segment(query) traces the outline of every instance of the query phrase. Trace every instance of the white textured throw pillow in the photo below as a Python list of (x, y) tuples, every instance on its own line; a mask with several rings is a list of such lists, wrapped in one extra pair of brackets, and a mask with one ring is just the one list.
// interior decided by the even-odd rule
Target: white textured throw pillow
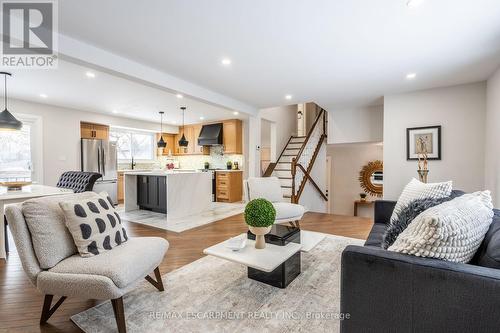
[(483, 191), (464, 195), (426, 210), (416, 217), (398, 237), (388, 250), (417, 256), (437, 258), (449, 261), (466, 263), (470, 261), (479, 247), (492, 221), (493, 214), (491, 197), (489, 191)]
[(419, 199), (433, 198), (434, 199), (444, 198), (450, 196), (452, 189), (452, 181), (445, 182), (439, 183), (423, 183), (418, 180), (414, 178), (405, 186), (396, 204), (390, 219), (390, 224), (397, 220), (397, 215), (407, 206), (413, 201)]

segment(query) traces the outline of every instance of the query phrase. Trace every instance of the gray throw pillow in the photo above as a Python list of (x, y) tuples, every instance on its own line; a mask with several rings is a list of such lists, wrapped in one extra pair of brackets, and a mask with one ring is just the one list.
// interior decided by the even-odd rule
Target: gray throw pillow
[(112, 249), (128, 240), (126, 232), (122, 225), (121, 219), (108, 198), (107, 193), (103, 193), (95, 198), (73, 201), (62, 202), (59, 204), (65, 216), (66, 225), (73, 238), (75, 244), (79, 252), (82, 257), (91, 257)]
[(390, 223), (384, 235), (382, 243), (382, 248), (387, 249), (393, 244), (396, 239), (408, 226), (419, 214), (430, 208), (452, 199), (451, 195), (450, 197), (440, 198), (427, 198), (414, 200), (412, 201), (400, 211)]
[(65, 224), (65, 218), (63, 212), (59, 206), (59, 202), (63, 201), (92, 198), (98, 195), (93, 192), (84, 192), (82, 193), (58, 195), (32, 199), (25, 201), (22, 205), (22, 212), (31, 235), (33, 247), (41, 269), (49, 269), (53, 267), (62, 260), (76, 253), (77, 251), (73, 239)]

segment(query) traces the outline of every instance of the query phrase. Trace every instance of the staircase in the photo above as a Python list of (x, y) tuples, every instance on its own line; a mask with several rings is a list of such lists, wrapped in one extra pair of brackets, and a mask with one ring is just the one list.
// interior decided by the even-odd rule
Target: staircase
[(326, 137), (326, 132), (327, 112), (321, 108), (311, 128), (306, 136), (291, 136), (281, 153), (276, 162), (269, 165), (263, 176), (266, 177), (275, 176), (279, 178), (284, 197), (289, 199), (293, 203), (298, 203), (305, 186), (308, 180), (319, 191), (324, 200), (328, 200), (326, 196), (317, 185), (310, 175), (313, 166), (320, 149)]

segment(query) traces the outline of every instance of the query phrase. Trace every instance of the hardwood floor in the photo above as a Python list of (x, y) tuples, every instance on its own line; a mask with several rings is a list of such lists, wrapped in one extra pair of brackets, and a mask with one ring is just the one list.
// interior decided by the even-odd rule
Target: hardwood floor
[[(11, 252), (7, 261), (0, 259), (0, 332), (80, 332), (79, 328), (70, 321), (70, 316), (96, 305), (98, 301), (73, 299), (69, 297), (48, 321), (45, 325), (39, 326), (40, 315), (43, 303), (43, 296), (32, 286), (24, 272), (11, 238)], [(162, 237), (168, 240), (170, 244), (170, 248), (160, 267), (160, 272), (164, 274), (194, 261), (204, 256), (202, 253), (203, 249), (230, 237), (234, 236), (247, 230), (242, 214), (180, 233), (176, 233), (153, 228), (134, 223), (127, 223), (126, 228), (129, 236), (153, 236)], [(372, 225), (372, 220), (367, 218), (343, 216), (314, 213), (307, 213), (301, 221), (301, 229), (309, 230), (362, 239), (366, 239)]]

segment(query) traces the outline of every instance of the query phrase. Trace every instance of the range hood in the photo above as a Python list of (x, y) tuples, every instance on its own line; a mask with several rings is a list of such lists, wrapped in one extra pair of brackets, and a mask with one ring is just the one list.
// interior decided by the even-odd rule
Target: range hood
[(202, 146), (221, 145), (223, 144), (223, 123), (217, 123), (215, 124), (203, 125), (198, 139), (198, 145)]

